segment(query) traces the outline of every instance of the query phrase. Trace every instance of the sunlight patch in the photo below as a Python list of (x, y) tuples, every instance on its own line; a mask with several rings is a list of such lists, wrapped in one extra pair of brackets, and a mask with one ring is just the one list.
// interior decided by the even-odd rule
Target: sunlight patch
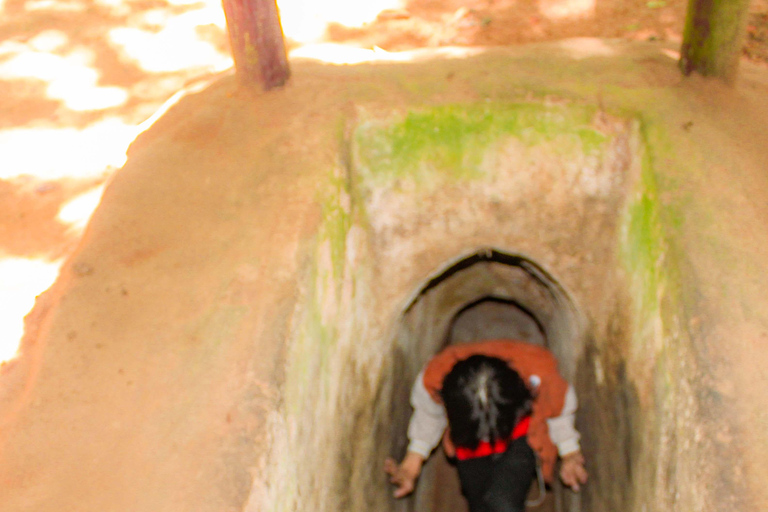
[(73, 128), (23, 128), (0, 131), (0, 152), (3, 156), (3, 164), (0, 168), (0, 179), (9, 179), (25, 175), (34, 176), (48, 181), (68, 177), (95, 177), (107, 172), (109, 168), (120, 168), (125, 162), (127, 148), (139, 131), (139, 127), (128, 125), (115, 117), (91, 125), (81, 130)]
[(29, 47), (37, 51), (50, 53), (60, 49), (69, 42), (69, 37), (63, 32), (59, 30), (45, 30), (28, 41)]
[[(48, 83), (47, 96), (52, 99), (61, 100), (67, 108), (76, 111), (100, 110), (124, 104), (128, 97), (127, 91), (119, 87), (104, 87), (97, 85), (99, 73), (91, 67), (94, 58), (93, 51), (83, 48), (79, 48), (64, 56), (38, 51), (21, 52), (0, 64), (0, 79), (37, 79)], [(55, 36), (36, 41), (38, 44), (55, 45), (60, 41)]]
[(332, 43), (326, 43), (322, 44), (313, 44), (300, 47), (290, 52), (291, 58), (302, 58), (320, 61), (325, 63), (341, 65), (378, 61), (407, 61), (411, 60), (411, 55), (407, 52), (387, 52), (378, 48), (370, 50)]
[(585, 38), (579, 38), (567, 39), (558, 43), (559, 46), (568, 52), (571, 57), (575, 59), (581, 59), (600, 56), (612, 56), (616, 51), (608, 45), (605, 41), (597, 38)]
[(78, 2), (71, 0), (64, 2), (60, 0), (29, 0), (24, 5), (25, 10), (30, 11), (39, 11), (41, 10), (57, 12), (81, 12), (87, 9), (84, 2)]
[(104, 185), (80, 195), (69, 201), (62, 206), (57, 216), (58, 220), (69, 225), (71, 229), (82, 231), (100, 202), (104, 189)]
[(131, 7), (129, 3), (122, 0), (91, 0), (96, 4), (105, 7), (109, 9), (111, 14), (115, 16), (129, 16), (131, 13)]
[(192, 68), (204, 68), (214, 72), (226, 70), (233, 65), (230, 55), (219, 52), (211, 43), (200, 40), (196, 28), (208, 25), (215, 25), (224, 30), (226, 23), (221, 7), (213, 8), (209, 6), (176, 16), (170, 16), (159, 10), (150, 11), (141, 19), (144, 24), (160, 29), (150, 30), (128, 27), (118, 27), (109, 31), (109, 38), (112, 44), (120, 48), (128, 58), (132, 59), (144, 70), (150, 72), (168, 72), (183, 71)]
[(681, 54), (679, 51), (670, 49), (663, 49), (662, 48), (661, 53), (670, 58), (676, 61), (680, 60), (681, 56)]
[(456, 59), (466, 58), (483, 52), (483, 48), (459, 47), (440, 47), (398, 52), (389, 52), (377, 47), (370, 49), (363, 49), (335, 43), (322, 43), (302, 46), (290, 52), (290, 57), (315, 60), (330, 64), (343, 65), (358, 64), (368, 62), (412, 62), (431, 59), (438, 56), (443, 58)]
[(336, 23), (349, 27), (358, 27), (375, 20), (379, 13), (385, 10), (403, 8), (403, 0), (373, 0), (352, 2), (347, 0), (328, 0), (321, 2), (314, 0), (278, 0), (278, 4), (284, 33), (288, 38), (301, 43), (316, 42), (320, 41), (330, 23)]
[(36, 297), (50, 287), (57, 277), (61, 261), (49, 262), (37, 259), (13, 258), (7, 258), (0, 260), (0, 316), (0, 325), (4, 326), (0, 331), (0, 362), (8, 361), (16, 356), (24, 331), (24, 325), (23, 318), (30, 312), (34, 305)]
[(542, 15), (552, 20), (557, 20), (582, 17), (587, 16), (594, 15), (596, 0), (539, 0), (539, 10)]

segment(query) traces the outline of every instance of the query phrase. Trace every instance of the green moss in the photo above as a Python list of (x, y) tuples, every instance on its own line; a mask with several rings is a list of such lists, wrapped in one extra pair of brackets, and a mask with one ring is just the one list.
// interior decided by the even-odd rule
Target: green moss
[(629, 205), (625, 222), (625, 235), (622, 251), (627, 267), (631, 270), (634, 277), (636, 292), (635, 296), (641, 299), (637, 305), (644, 313), (641, 317), (658, 314), (658, 292), (661, 282), (661, 263), (666, 251), (666, 242), (661, 224), (659, 194), (657, 185), (653, 155), (647, 144), (647, 129), (644, 125), (641, 129), (641, 135), (645, 148), (642, 156), (641, 173), (636, 195)]
[[(667, 198), (673, 184), (664, 171), (677, 160), (675, 150), (667, 141), (673, 138), (664, 130), (662, 121), (646, 118), (641, 121), (640, 139), (642, 155), (640, 175), (627, 209), (623, 227), (622, 256), (629, 275), (629, 290), (634, 306), (630, 351), (627, 355), (635, 380), (647, 407), (642, 417), (644, 446), (634, 471), (638, 476), (646, 466), (648, 482), (675, 481), (680, 460), (674, 452), (674, 444), (690, 423), (685, 416), (691, 413), (690, 381), (695, 374), (695, 349), (688, 333), (683, 289), (686, 282), (682, 270), (685, 260), (679, 248), (681, 224), (680, 204)], [(635, 509), (640, 509), (645, 499), (637, 496)], [(642, 459), (655, 463), (645, 465)]]
[(346, 253), (346, 240), (352, 221), (349, 203), (349, 195), (346, 189), (344, 180), (333, 176), (329, 181), (329, 189), (325, 198), (321, 200), (322, 222), (320, 233), (320, 239), (325, 240), (330, 244), (332, 267), (334, 277), (339, 280), (342, 278), (344, 261)]
[(646, 121), (640, 126), (643, 147), (641, 172), (634, 197), (628, 206), (625, 222), (622, 254), (630, 276), (630, 292), (634, 299), (634, 331), (632, 336), (633, 358), (647, 361), (653, 377), (656, 404), (663, 404), (677, 396), (680, 378), (677, 366), (687, 357), (689, 347), (679, 326), (685, 325), (685, 305), (682, 273), (683, 257), (678, 246), (682, 227), (682, 214), (678, 209), (681, 205), (661, 199), (672, 184), (660, 182), (659, 161), (666, 163), (674, 158), (673, 148), (661, 142), (669, 138), (662, 128), (652, 121)]
[(585, 128), (578, 128), (577, 133), (581, 142), (583, 150), (585, 154), (594, 154), (600, 151), (604, 145), (607, 139), (606, 135), (593, 129)]
[(370, 121), (361, 125), (355, 136), (358, 161), (362, 175), (375, 180), (409, 177), (418, 182), (426, 182), (434, 177), (458, 180), (483, 178), (481, 165), (486, 149), (501, 138), (511, 136), (531, 147), (570, 134), (575, 135), (580, 144), (576, 150), (587, 153), (597, 152), (605, 144), (607, 137), (590, 126), (596, 110), (594, 106), (571, 105), (547, 106), (537, 103), (483, 103), (468, 105), (450, 105), (410, 112), (398, 121)]
[[(356, 373), (354, 358), (351, 354), (361, 323), (354, 313), (359, 296), (354, 291), (360, 279), (358, 272), (350, 266), (347, 252), (350, 231), (354, 225), (359, 225), (359, 214), (350, 193), (350, 183), (337, 168), (328, 173), (317, 199), (322, 216), (315, 238), (308, 245), (307, 273), (303, 280), (306, 284), (294, 326), (283, 393), (286, 422), (289, 426), (288, 447), (314, 438), (313, 446), (299, 455), (281, 454), (279, 463), (292, 472), (279, 485), (291, 495), (276, 510), (294, 510), (299, 496), (305, 506), (312, 508), (339, 498), (341, 502), (330, 507), (339, 510), (349, 509), (344, 504), (345, 491), (338, 486), (348, 487), (352, 470), (347, 454), (354, 450), (350, 443), (352, 435), (344, 435), (345, 446), (336, 449), (336, 436), (350, 431), (348, 410), (361, 410), (365, 405), (353, 403), (369, 384)], [(293, 472), (307, 462), (328, 464), (321, 472)]]
[[(319, 395), (327, 380), (334, 377), (327, 371), (340, 335), (338, 331), (341, 294), (344, 279), (352, 278), (346, 272), (347, 237), (353, 221), (352, 208), (346, 180), (332, 173), (325, 182), (329, 185), (319, 192), (318, 200), (322, 214), (322, 219), (314, 245), (314, 253), (307, 278), (308, 285), (303, 308), (304, 313), (300, 323), (289, 370), (287, 401), (289, 413), (299, 415), (304, 407), (311, 406), (310, 402), (322, 399)], [(329, 315), (333, 318), (323, 318)]]

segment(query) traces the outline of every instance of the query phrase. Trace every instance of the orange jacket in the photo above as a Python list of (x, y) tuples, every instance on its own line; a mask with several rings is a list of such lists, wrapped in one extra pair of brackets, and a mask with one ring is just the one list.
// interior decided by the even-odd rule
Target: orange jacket
[(520, 341), (504, 340), (490, 340), (449, 346), (432, 358), (425, 367), (423, 377), (423, 385), (436, 403), (443, 403), (440, 394), (443, 380), (456, 363), (473, 355), (485, 355), (503, 360), (527, 382), (531, 382), (531, 376), (537, 376), (540, 383), (534, 391), (535, 395), (528, 434), (528, 442), (541, 459), (543, 472), (546, 480), (551, 483), (558, 452), (557, 448), (550, 438), (546, 420), (559, 416), (563, 410), (568, 384), (558, 371), (557, 361), (552, 353), (543, 347)]

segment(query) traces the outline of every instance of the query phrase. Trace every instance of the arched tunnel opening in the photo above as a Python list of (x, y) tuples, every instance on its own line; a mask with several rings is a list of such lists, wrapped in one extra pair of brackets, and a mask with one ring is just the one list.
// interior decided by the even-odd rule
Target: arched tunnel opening
[[(397, 335), (397, 354), (394, 362), (391, 404), (391, 453), (403, 456), (407, 445), (406, 432), (411, 410), (409, 403), (410, 388), (422, 366), (430, 357), (449, 344), (474, 342), (489, 339), (516, 339), (545, 346), (555, 354), (559, 362), (561, 373), (575, 386), (580, 398), (591, 391), (589, 381), (577, 367), (588, 335), (583, 317), (569, 295), (552, 275), (535, 262), (523, 256), (490, 249), (477, 252), (450, 265), (428, 281), (419, 291), (402, 316)], [(461, 494), (457, 473), (439, 446), (425, 465), (413, 497), (396, 502), (396, 511), (416, 511), (464, 512), (468, 509)], [(545, 512), (576, 512), (590, 510), (582, 502), (582, 495), (571, 492), (557, 480), (547, 491), (545, 502), (527, 509)], [(585, 446), (591, 446), (590, 438), (595, 435), (588, 421), (578, 421)], [(538, 483), (533, 482), (528, 500), (539, 496)]]

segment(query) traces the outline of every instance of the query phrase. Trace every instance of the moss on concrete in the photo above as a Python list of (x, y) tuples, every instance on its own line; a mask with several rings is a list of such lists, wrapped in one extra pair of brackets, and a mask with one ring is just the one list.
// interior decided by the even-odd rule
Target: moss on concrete
[[(318, 195), (321, 219), (316, 236), (309, 244), (310, 255), (302, 298), (298, 306), (288, 360), (284, 396), (285, 429), (289, 434), (286, 443), (277, 447), (286, 450), (272, 458), (288, 475), (284, 481), (274, 481), (279, 490), (279, 503), (274, 510), (355, 510), (350, 503), (364, 495), (361, 491), (367, 484), (371, 467), (360, 468), (360, 458), (355, 456), (355, 451), (372, 452), (370, 432), (373, 428), (373, 407), (381, 380), (381, 352), (371, 345), (365, 309), (371, 302), (367, 273), (370, 269), (360, 269), (355, 258), (366, 252), (363, 215), (351, 198), (350, 182), (343, 177), (343, 169), (336, 168), (330, 173)], [(301, 454), (291, 451), (290, 446), (305, 446)], [(360, 339), (369, 339), (368, 344), (361, 344)]]
[[(622, 258), (629, 275), (629, 291), (633, 306), (633, 326), (627, 363), (640, 393), (641, 409), (638, 424), (642, 429), (640, 450), (634, 455), (634, 481), (644, 491), (634, 495), (633, 510), (650, 510), (692, 509), (713, 491), (692, 485), (684, 486), (682, 482), (694, 482), (701, 477), (697, 461), (706, 458), (713, 448), (702, 436), (701, 379), (706, 370), (699, 365), (698, 351), (687, 327), (692, 306), (690, 302), (691, 276), (684, 275), (688, 256), (682, 251), (686, 199), (679, 194), (673, 201), (668, 195), (679, 188), (675, 175), (668, 170), (671, 162), (677, 163), (679, 173), (695, 172), (695, 166), (682, 162), (675, 147), (675, 135), (670, 133), (661, 119), (643, 118), (641, 130), (643, 149), (641, 171), (626, 211), (622, 242)], [(694, 432), (701, 438), (694, 442)]]
[(661, 285), (663, 257), (666, 253), (666, 242), (661, 223), (659, 197), (651, 150), (645, 149), (642, 154), (641, 173), (635, 193), (628, 207), (622, 247), (622, 253), (627, 266), (633, 273), (635, 287), (638, 291), (636, 305), (641, 318), (657, 315), (659, 306), (658, 291)]
[(466, 105), (449, 105), (411, 111), (400, 120), (372, 120), (362, 123), (356, 134), (357, 159), (363, 176), (375, 183), (385, 180), (408, 178), (418, 183), (429, 183), (436, 179), (469, 180), (482, 178), (485, 174), (481, 169), (481, 163), (488, 147), (504, 137), (513, 136), (528, 147), (551, 141), (564, 135), (572, 135), (579, 144), (571, 150), (586, 154), (596, 153), (608, 137), (590, 125), (597, 107), (582, 105), (547, 106), (540, 103), (481, 103)]

